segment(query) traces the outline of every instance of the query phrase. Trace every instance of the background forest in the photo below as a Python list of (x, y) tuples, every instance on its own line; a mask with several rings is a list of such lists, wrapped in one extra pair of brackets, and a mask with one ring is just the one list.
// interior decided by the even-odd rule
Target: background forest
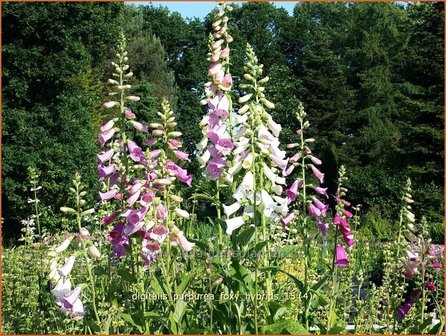
[[(363, 220), (358, 230), (358, 235), (384, 241), (393, 239), (393, 228), (400, 205), (400, 187), (409, 176), (412, 180), (416, 214), (427, 217), (435, 243), (443, 242), (444, 74), (444, 3), (296, 3), (293, 15), (268, 3), (238, 3), (231, 14), (230, 29), (235, 41), (232, 48), (233, 76), (236, 82), (240, 79), (245, 45), (249, 41), (272, 79), (266, 93), (277, 106), (271, 116), (284, 127), (282, 141), (289, 142), (297, 125), (292, 112), (300, 101), (304, 104), (317, 144), (315, 152), (324, 162), (322, 168), (326, 173), (326, 185), (333, 194), (338, 167), (343, 164), (348, 168), (350, 197), (353, 204), (361, 203)], [(140, 121), (151, 122), (163, 96), (167, 96), (178, 116), (178, 124), (184, 135), (185, 151), (193, 153), (201, 135), (198, 124), (206, 110), (200, 105), (208, 64), (205, 58), (211, 25), (210, 16), (203, 20), (187, 20), (163, 7), (145, 6), (132, 7), (123, 3), (3, 3), (2, 8), (2, 144), (2, 211), (5, 244), (12, 244), (19, 235), (22, 220), (30, 216), (35, 205), (29, 202), (31, 184), (28, 167), (35, 167), (39, 176), (42, 227), (50, 233), (73, 228), (74, 224), (62, 218), (59, 208), (66, 203), (72, 175), (79, 169), (88, 188), (89, 206), (95, 205), (98, 185), (95, 156), (98, 151), (97, 138), (99, 127), (108, 116), (102, 105), (106, 95), (105, 80), (110, 74), (109, 60), (113, 58), (117, 37), (122, 26), (128, 39), (129, 61), (138, 81), (132, 90), (144, 100), (134, 109)], [(192, 159), (188, 168), (194, 175), (196, 188), (203, 191), (210, 187)], [(210, 215), (203, 203), (197, 213), (200, 222)]]

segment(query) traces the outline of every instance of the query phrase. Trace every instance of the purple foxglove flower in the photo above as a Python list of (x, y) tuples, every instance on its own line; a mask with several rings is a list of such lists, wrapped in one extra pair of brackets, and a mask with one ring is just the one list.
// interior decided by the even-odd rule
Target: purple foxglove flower
[(293, 219), (294, 217), (294, 213), (292, 212), (290, 213), (286, 216), (281, 218), (281, 222), (283, 226), (285, 226), (289, 224)]
[(103, 133), (108, 131), (112, 129), (114, 125), (115, 121), (112, 119), (107, 122), (108, 123), (103, 124), (100, 128), (101, 132), (103, 132)]
[(317, 217), (321, 216), (322, 213), (320, 209), (316, 207), (312, 202), (307, 208), (308, 210), (309, 215), (313, 217)]
[(437, 261), (432, 263), (432, 267), (436, 269), (440, 269), (442, 267), (442, 263)]
[(205, 93), (207, 97), (208, 95), (208, 97), (212, 95), (212, 94), (216, 92), (217, 86), (216, 84), (212, 83), (212, 84), (206, 87), (205, 88)]
[(117, 194), (117, 190), (116, 189), (112, 189), (104, 193), (100, 192), (99, 193), (100, 198), (101, 202), (112, 199)]
[(129, 236), (139, 231), (143, 228), (144, 224), (144, 223), (142, 220), (135, 223), (128, 223), (124, 228), (124, 234), (128, 236)]
[(126, 202), (129, 206), (133, 206), (134, 204), (138, 199), (140, 195), (141, 191), (139, 190), (137, 190), (136, 193), (135, 193), (129, 197), (126, 201)]
[(220, 176), (222, 173), (225, 166), (225, 161), (220, 157), (215, 157), (210, 160), (208, 165), (207, 170), (210, 175), (211, 180), (217, 180)]
[(321, 210), (321, 214), (324, 218), (326, 216), (326, 212), (329, 206), (323, 203), (319, 200), (317, 198), (313, 197), (313, 202), (316, 207)]
[(144, 241), (143, 239), (142, 250), (142, 256), (145, 262), (145, 266), (147, 266), (152, 262), (156, 260), (156, 256), (161, 252), (160, 244), (156, 241), (150, 241), (145, 239)]
[(321, 165), (322, 163), (322, 161), (321, 160), (317, 158), (312, 155), (311, 154), (310, 158), (312, 162), (316, 165)]
[(283, 172), (283, 176), (285, 176), (285, 177), (290, 175), (294, 169), (295, 167), (294, 165), (290, 165), (289, 167), (284, 169)]
[(335, 265), (340, 267), (344, 267), (348, 265), (349, 263), (349, 261), (347, 255), (343, 246), (339, 244), (336, 246), (335, 257)]
[(350, 251), (355, 244), (355, 242), (353, 238), (353, 234), (349, 233), (351, 234), (343, 235), (344, 243), (345, 241), (346, 245), (350, 248)]
[(164, 226), (160, 225), (152, 228), (151, 232), (149, 233), (150, 239), (151, 239), (160, 243), (162, 243), (165, 239), (167, 236), (169, 232), (169, 229)]
[(352, 218), (353, 216), (354, 215), (350, 212), (344, 209), (342, 209), (343, 214), (348, 218)]
[(148, 133), (148, 128), (147, 126), (133, 120), (130, 121), (130, 122), (133, 126), (133, 127), (139, 131), (144, 133)]
[(289, 162), (292, 163), (298, 162), (301, 158), (301, 157), (300, 153), (298, 153), (296, 154), (289, 159)]
[(109, 232), (109, 240), (113, 245), (117, 245), (124, 242), (125, 240), (124, 236), (123, 238), (124, 224), (122, 223), (118, 223), (113, 229), (113, 230)]
[(182, 147), (182, 143), (179, 141), (175, 139), (171, 139), (168, 141), (168, 145), (171, 150), (175, 150), (181, 147)]
[(120, 243), (116, 245), (115, 246), (113, 250), (114, 258), (119, 259), (123, 258), (127, 253), (126, 247), (124, 246), (128, 244)]
[(98, 157), (99, 164), (102, 164), (107, 161), (110, 160), (114, 153), (114, 151), (113, 149), (109, 149), (108, 151), (97, 154), (97, 159)]
[(70, 311), (74, 304), (77, 299), (78, 301), (79, 296), (81, 292), (81, 287), (78, 286), (71, 291), (71, 293), (66, 294), (58, 298), (61, 305), (66, 311)]
[(300, 188), (300, 181), (296, 180), (287, 190), (286, 188), (286, 194), (287, 196), (290, 201), (289, 203), (293, 202), (296, 198), (298, 193), (298, 189)]
[(189, 158), (189, 154), (186, 153), (182, 151), (175, 150), (173, 151), (176, 157), (181, 160), (186, 161), (190, 161)]
[(161, 204), (159, 204), (156, 209), (156, 218), (158, 221), (163, 222), (166, 218), (168, 213), (166, 208)]
[(322, 235), (324, 235), (325, 237), (327, 230), (328, 232), (329, 224), (327, 223), (325, 223), (320, 220), (318, 220), (317, 219), (316, 224), (321, 231)]
[(149, 146), (153, 145), (157, 143), (157, 139), (153, 138), (148, 139), (144, 140), (144, 145)]
[(222, 50), (220, 56), (220, 58), (225, 58), (229, 57), (230, 50), (228, 49), (230, 48), (225, 48), (223, 49)]
[(323, 183), (324, 177), (325, 174), (321, 173), (314, 165), (311, 165), (311, 168), (315, 177), (318, 179), (319, 179), (320, 183)]
[(128, 108), (125, 112), (125, 118), (129, 120), (135, 119), (136, 117), (136, 115), (129, 109)]
[(98, 166), (98, 169), (99, 181), (103, 181), (107, 176), (113, 173), (116, 169), (116, 165), (114, 164), (110, 164), (108, 167)]
[(399, 308), (398, 307), (397, 313), (400, 321), (406, 316), (408, 312), (411, 308), (413, 303), (410, 300), (406, 302)]
[(432, 292), (435, 292), (436, 290), (436, 285), (435, 287), (434, 283), (430, 282), (426, 282), (425, 285), (428, 290)]
[(317, 187), (314, 188), (314, 189), (318, 194), (327, 198), (328, 199), (329, 197), (327, 193), (327, 188)]
[(186, 185), (191, 186), (192, 182), (192, 176), (187, 174), (187, 170), (184, 169), (180, 167), (171, 161), (168, 161), (166, 164), (167, 169), (169, 169), (174, 174), (176, 178), (182, 182), (188, 184)]
[(128, 150), (130, 158), (134, 161), (136, 162), (140, 162), (143, 161), (143, 154), (142, 150), (138, 145), (137, 147), (136, 143), (130, 140), (128, 140), (127, 143)]
[(112, 138), (115, 133), (115, 131), (116, 130), (112, 129), (110, 130), (109, 130), (100, 134), (98, 138), (98, 142), (99, 142), (101, 148)]
[(154, 191), (150, 190), (149, 191), (142, 195), (140, 200), (140, 204), (145, 207), (146, 207), (150, 204), (151, 204), (155, 196), (154, 193)]

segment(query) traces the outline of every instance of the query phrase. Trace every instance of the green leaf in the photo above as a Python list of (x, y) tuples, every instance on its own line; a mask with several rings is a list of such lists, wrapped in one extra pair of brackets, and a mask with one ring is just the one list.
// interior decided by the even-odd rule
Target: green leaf
[(434, 325), (428, 333), (429, 334), (441, 334), (443, 330), (444, 324), (445, 323), (441, 320), (440, 322)]
[(182, 295), (187, 288), (192, 277), (192, 274), (190, 273), (185, 276), (180, 284), (177, 288), (177, 293), (179, 296)]
[(220, 202), (219, 202), (211, 196), (209, 194), (203, 193), (196, 193), (191, 196), (190, 199), (204, 199), (209, 201), (215, 206), (219, 206)]
[(288, 245), (281, 248), (275, 253), (276, 257), (275, 259), (278, 260), (282, 260), (285, 258), (295, 250), (295, 246)]
[(178, 332), (177, 325), (174, 316), (175, 315), (171, 312), (170, 311), (169, 318), (169, 330), (171, 334), (178, 334)]
[(181, 320), (187, 308), (187, 304), (184, 300), (180, 299), (176, 301), (174, 315), (173, 313), (173, 318), (175, 322), (180, 323)]
[(136, 283), (137, 281), (133, 274), (131, 274), (129, 270), (125, 268), (120, 268), (117, 273), (122, 277), (122, 279), (130, 283)]
[(138, 330), (141, 334), (143, 331), (141, 325), (135, 322), (134, 318), (129, 314), (125, 313), (119, 313), (119, 316), (124, 320), (128, 322), (137, 328), (138, 328)]
[(295, 284), (298, 287), (299, 291), (303, 293), (305, 288), (303, 283), (297, 278), (291, 274), (285, 271), (284, 271), (277, 266), (270, 266), (268, 267), (264, 267), (260, 268), (260, 271), (265, 272), (271, 271), (280, 272), (286, 274)]
[(156, 294), (161, 295), (165, 294), (166, 293), (162, 284), (157, 277), (153, 277), (151, 281), (151, 287)]
[(316, 291), (318, 291), (325, 283), (329, 277), (330, 276), (323, 276), (316, 284), (311, 287), (311, 290)]
[(252, 239), (255, 232), (255, 230), (254, 228), (250, 228), (241, 232), (237, 235), (233, 235), (235, 242), (237, 242), (239, 246), (247, 246)]
[(292, 320), (285, 320), (283, 321), (277, 322), (273, 324), (268, 325), (261, 328), (262, 332), (262, 333), (269, 334), (309, 334), (309, 333), (301, 324), (296, 321)]
[(345, 326), (335, 325), (328, 330), (327, 334), (331, 335), (345, 333), (346, 331)]

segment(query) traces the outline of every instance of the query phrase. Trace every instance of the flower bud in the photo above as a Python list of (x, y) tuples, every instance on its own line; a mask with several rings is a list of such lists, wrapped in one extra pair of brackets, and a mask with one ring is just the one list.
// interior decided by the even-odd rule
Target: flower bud
[(96, 259), (99, 259), (101, 257), (101, 253), (100, 252), (95, 245), (91, 245), (88, 247), (88, 251), (91, 256)]

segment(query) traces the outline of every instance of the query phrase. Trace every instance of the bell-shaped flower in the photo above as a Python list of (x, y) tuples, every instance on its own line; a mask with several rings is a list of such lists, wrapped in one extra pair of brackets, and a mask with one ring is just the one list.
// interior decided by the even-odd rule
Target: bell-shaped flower
[(112, 165), (106, 166), (108, 167), (98, 166), (98, 169), (99, 181), (103, 181), (106, 177), (116, 171), (116, 165), (114, 164), (110, 164)]
[(336, 246), (335, 255), (335, 265), (340, 267), (344, 267), (348, 265), (349, 263), (349, 261), (347, 255), (343, 246), (339, 244)]
[(144, 133), (148, 133), (148, 128), (147, 126), (135, 121), (136, 120), (131, 120), (130, 122), (135, 129), (139, 131)]
[(254, 190), (254, 177), (251, 171), (248, 171), (245, 175), (243, 179), (241, 184), (238, 187), (233, 195), (233, 196), (236, 200), (240, 201), (244, 198), (245, 198), (252, 201), (253, 200)]
[(226, 216), (229, 217), (233, 214), (240, 209), (241, 205), (239, 202), (237, 202), (231, 205), (227, 206), (223, 204), (223, 208)]
[(262, 189), (260, 193), (261, 193), (261, 200), (264, 210), (264, 215), (267, 217), (271, 217), (272, 214), (276, 208), (276, 204), (271, 196), (263, 189)]
[(70, 292), (71, 290), (71, 282), (68, 278), (64, 277), (60, 277), (56, 285), (51, 291), (52, 294), (57, 297), (60, 297)]
[(312, 203), (307, 207), (308, 211), (308, 214), (313, 217), (320, 217), (322, 214), (321, 210)]
[(329, 224), (325, 222), (320, 221), (322, 220), (317, 219), (316, 222), (316, 224), (320, 230), (323, 236), (324, 235), (325, 235), (328, 230), (329, 226)]
[(88, 247), (88, 251), (91, 256), (96, 259), (100, 258), (101, 256), (101, 254), (97, 247), (95, 245), (91, 245)]
[(233, 231), (239, 228), (244, 224), (244, 220), (242, 216), (238, 216), (240, 217), (235, 217), (230, 219), (226, 219), (226, 226), (227, 224), (226, 233), (229, 235), (231, 235)]
[(175, 208), (175, 210), (174, 210), (177, 215), (182, 218), (186, 218), (186, 219), (190, 217), (190, 214), (185, 210), (179, 208)]
[(115, 212), (111, 213), (111, 214), (107, 216), (102, 219), (102, 224), (106, 226), (110, 224), (115, 220), (117, 216)]
[(114, 151), (113, 149), (109, 149), (109, 150), (105, 152), (101, 152), (100, 154), (97, 154), (97, 159), (98, 157), (99, 164), (102, 164), (106, 162), (111, 159), (114, 153)]
[(116, 189), (112, 189), (104, 193), (100, 192), (99, 193), (100, 198), (101, 202), (112, 199), (117, 194), (117, 190)]
[(165, 239), (167, 236), (169, 232), (169, 229), (162, 225), (160, 225), (152, 228), (151, 232), (149, 233), (150, 239), (151, 239), (158, 242), (158, 243), (162, 243)]
[(324, 174), (317, 169), (314, 165), (310, 165), (314, 175), (320, 182), (321, 183), (323, 183), (324, 179)]
[(318, 194), (327, 198), (327, 199), (329, 198), (327, 192), (327, 188), (317, 187), (314, 188), (314, 189)]
[(274, 135), (274, 136), (278, 137), (282, 129), (281, 125), (277, 123), (270, 117), (267, 121), (268, 128), (271, 130)]
[(286, 190), (286, 195), (289, 200), (289, 203), (294, 202), (297, 196), (298, 192), (298, 190), (301, 186), (301, 181), (297, 180), (287, 189)]
[(186, 153), (182, 151), (175, 150), (173, 151), (175, 155), (178, 159), (179, 159), (183, 161), (190, 161), (189, 158), (189, 154)]
[(408, 312), (411, 308), (413, 304), (410, 300), (406, 302), (399, 308), (397, 310), (398, 317), (400, 321), (406, 316)]
[(113, 119), (111, 119), (100, 127), (101, 132), (106, 132), (112, 129), (115, 123), (115, 120)]
[(60, 253), (66, 250), (70, 244), (73, 238), (73, 236), (70, 236), (70, 237), (66, 239), (57, 247), (53, 250), (57, 253)]
[(290, 213), (286, 216), (281, 218), (281, 221), (282, 225), (286, 226), (287, 225), (292, 221), (294, 217), (294, 213), (292, 212)]
[(59, 268), (58, 271), (61, 276), (66, 277), (70, 274), (74, 264), (75, 260), (75, 256), (70, 256), (66, 261), (62, 268)]
[(98, 142), (99, 142), (101, 148), (112, 138), (115, 133), (115, 130), (113, 129), (111, 129), (107, 131), (100, 134), (98, 138)]
[(217, 157), (212, 158), (209, 162), (207, 169), (208, 174), (209, 172), (210, 177), (212, 180), (216, 180), (220, 177), (223, 172), (225, 165), (225, 161), (221, 156), (217, 156)]

